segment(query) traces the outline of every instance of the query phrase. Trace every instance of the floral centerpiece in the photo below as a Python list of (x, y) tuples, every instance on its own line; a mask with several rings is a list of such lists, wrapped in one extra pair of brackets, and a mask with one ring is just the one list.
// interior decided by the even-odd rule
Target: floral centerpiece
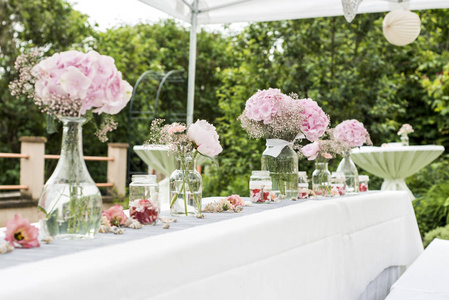
[(359, 182), (357, 169), (350, 157), (350, 148), (359, 147), (365, 144), (371, 145), (372, 143), (368, 132), (362, 123), (354, 119), (344, 121), (335, 127), (334, 136), (341, 144), (346, 146), (349, 150), (342, 153), (343, 158), (338, 167), (337, 172), (344, 173), (346, 182), (346, 193), (359, 193)]
[(269, 170), (273, 183), (273, 190), (278, 198), (296, 198), (298, 191), (298, 158), (293, 148), (295, 140), (306, 138), (311, 141), (317, 140), (325, 131), (329, 123), (329, 119), (316, 102), (311, 99), (298, 99), (297, 95), (293, 94), (290, 96), (284, 94), (278, 89), (271, 89), (259, 91), (247, 100), (244, 111), (239, 118), (243, 127), (248, 133), (251, 138), (263, 138), (267, 140), (267, 147), (262, 156), (262, 170)]
[[(102, 199), (99, 191), (88, 172), (83, 158), (82, 143), (82, 125), (91, 117), (93, 113), (114, 115), (121, 111), (127, 104), (131, 96), (132, 88), (130, 84), (122, 79), (122, 74), (118, 71), (112, 58), (93, 51), (86, 53), (75, 51), (66, 51), (41, 60), (39, 52), (33, 52), (26, 56), (19, 56), (15, 65), (19, 73), (19, 79), (9, 84), (13, 95), (25, 95), (29, 98), (33, 99), (35, 104), (45, 113), (62, 121), (63, 125), (63, 133), (60, 159), (54, 172), (45, 185), (39, 203), (39, 209), (41, 213), (41, 229), (46, 235), (58, 238), (93, 238), (98, 231), (101, 219)], [(101, 141), (107, 140), (106, 133), (116, 128), (117, 124), (112, 118), (107, 117), (97, 134)]]
[(403, 124), (397, 134), (400, 135), (401, 135), (401, 142), (402, 146), (407, 146), (409, 145), (409, 141), (408, 134), (415, 132), (410, 124)]
[(219, 141), (219, 137), (214, 126), (204, 120), (198, 120), (187, 127), (183, 124), (177, 123), (161, 126), (164, 120), (160, 119), (156, 119), (152, 123), (150, 130), (150, 139), (144, 143), (147, 145), (152, 144), (164, 145), (168, 146), (170, 155), (175, 155), (178, 165), (177, 169), (171, 174), (169, 187), (170, 193), (170, 206), (171, 214), (175, 216), (190, 215), (201, 217), (202, 184), (202, 180), (201, 176), (195, 169), (195, 160), (198, 155), (201, 155), (212, 158), (222, 152), (222, 148)]

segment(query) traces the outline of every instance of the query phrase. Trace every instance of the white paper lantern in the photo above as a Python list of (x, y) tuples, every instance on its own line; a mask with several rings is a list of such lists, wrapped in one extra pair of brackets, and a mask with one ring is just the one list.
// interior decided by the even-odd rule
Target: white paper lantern
[(403, 46), (411, 43), (419, 36), (421, 27), (421, 22), (419, 16), (415, 13), (408, 10), (401, 9), (392, 11), (386, 15), (383, 21), (383, 33), (386, 38), (391, 44), (399, 46)]

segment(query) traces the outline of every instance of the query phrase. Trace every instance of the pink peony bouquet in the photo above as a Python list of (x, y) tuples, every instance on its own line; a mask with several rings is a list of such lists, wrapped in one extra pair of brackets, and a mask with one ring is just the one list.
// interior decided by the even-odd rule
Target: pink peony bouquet
[[(25, 95), (29, 98), (34, 99), (35, 104), (44, 112), (54, 117), (79, 117), (85, 115), (89, 111), (99, 114), (105, 113), (112, 115), (117, 114), (127, 105), (132, 93), (132, 86), (122, 78), (122, 74), (117, 69), (113, 58), (105, 56), (93, 51), (86, 53), (72, 50), (55, 54), (40, 61), (41, 54), (37, 52), (19, 56), (16, 61), (15, 66), (19, 73), (19, 79), (10, 83), (11, 95)], [(99, 134), (104, 134), (115, 129), (117, 125), (110, 117), (103, 125)]]
[(403, 124), (401, 128), (400, 129), (397, 134), (399, 135), (413, 133), (414, 131), (411, 125), (409, 124)]
[(291, 141), (304, 136), (311, 141), (317, 140), (319, 136), (323, 135), (329, 123), (329, 119), (315, 101), (308, 99), (297, 99), (297, 95), (288, 96), (284, 94), (278, 89), (270, 89), (266, 90), (260, 90), (246, 101), (245, 109), (239, 119), (243, 127), (252, 138), (279, 139)]
[(164, 120), (160, 119), (157, 119), (152, 122), (150, 130), (150, 138), (144, 143), (148, 145), (152, 144), (165, 145), (169, 146), (169, 152), (176, 155), (185, 156), (189, 153), (195, 152), (194, 156), (198, 153), (208, 157), (213, 157), (221, 153), (223, 149), (220, 144), (218, 135), (215, 127), (211, 124), (204, 120), (199, 120), (187, 127), (183, 124), (177, 123), (161, 126)]
[(348, 143), (345, 143), (338, 140), (335, 133), (337, 129), (328, 129), (322, 137), (316, 141), (302, 147), (300, 155), (308, 158), (308, 160), (316, 160), (321, 161), (334, 158), (338, 155), (342, 155), (347, 152), (352, 148)]
[(351, 148), (361, 146), (366, 143), (367, 144), (372, 144), (368, 132), (364, 127), (363, 123), (360, 122), (354, 119), (344, 121), (335, 127), (334, 134), (335, 139)]
[(12, 219), (6, 223), (6, 233), (5, 240), (12, 246), (16, 247), (31, 248), (41, 246), (38, 240), (39, 230), (34, 226), (32, 226), (28, 220), (24, 218), (21, 218), (16, 214), (13, 219)]

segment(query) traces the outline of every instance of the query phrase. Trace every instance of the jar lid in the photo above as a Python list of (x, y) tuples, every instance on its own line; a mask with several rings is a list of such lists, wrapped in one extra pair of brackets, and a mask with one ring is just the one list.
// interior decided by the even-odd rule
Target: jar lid
[(270, 172), (269, 171), (253, 170), (252, 173), (252, 177), (253, 175), (256, 176), (270, 176)]
[(140, 182), (153, 183), (157, 183), (157, 176), (155, 175), (132, 175), (132, 182)]
[(307, 172), (305, 171), (299, 171), (298, 174), (298, 176), (306, 176), (307, 178)]
[(359, 175), (359, 181), (369, 181), (369, 176), (367, 175)]
[(331, 177), (345, 177), (345, 176), (343, 172), (332, 172)]

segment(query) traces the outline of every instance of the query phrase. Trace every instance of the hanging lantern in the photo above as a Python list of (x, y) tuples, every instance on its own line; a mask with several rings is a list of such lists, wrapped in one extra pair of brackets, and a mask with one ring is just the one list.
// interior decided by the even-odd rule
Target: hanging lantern
[(401, 9), (392, 11), (386, 15), (383, 21), (383, 31), (384, 35), (389, 42), (394, 45), (403, 46), (411, 43), (419, 36), (420, 32), (421, 22), (419, 16), (415, 13), (408, 10)]

